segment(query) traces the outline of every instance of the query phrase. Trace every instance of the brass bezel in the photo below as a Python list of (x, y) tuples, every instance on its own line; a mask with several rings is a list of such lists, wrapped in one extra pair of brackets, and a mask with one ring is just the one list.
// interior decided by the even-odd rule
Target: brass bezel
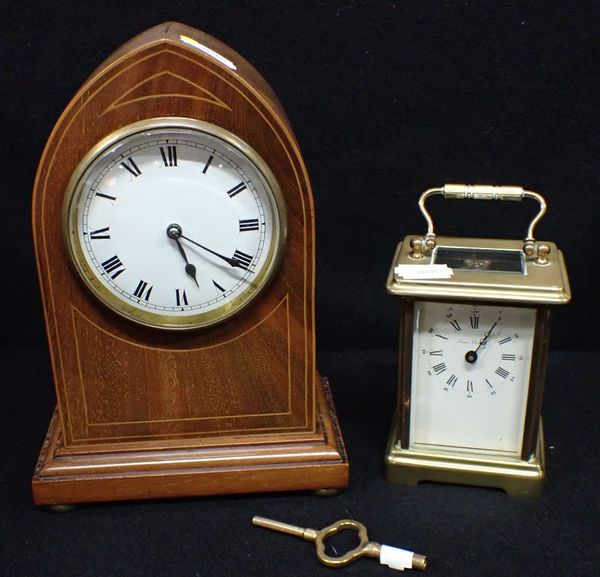
[[(124, 318), (144, 326), (159, 329), (183, 331), (205, 328), (221, 323), (242, 311), (253, 302), (272, 280), (280, 265), (284, 254), (287, 235), (287, 217), (285, 201), (276, 177), (258, 152), (240, 138), (222, 127), (200, 120), (178, 117), (160, 117), (135, 122), (114, 132), (97, 143), (83, 158), (74, 171), (67, 187), (63, 207), (63, 232), (65, 244), (72, 263), (88, 289), (107, 307)], [(191, 316), (180, 316), (139, 309), (122, 300), (109, 290), (99, 278), (98, 272), (87, 263), (77, 232), (79, 207), (83, 191), (82, 184), (87, 171), (99, 157), (111, 154), (114, 148), (136, 134), (157, 129), (167, 129), (191, 131), (207, 134), (220, 140), (234, 148), (251, 162), (264, 180), (273, 215), (273, 238), (265, 264), (249, 284), (250, 288), (231, 301), (218, 308)]]

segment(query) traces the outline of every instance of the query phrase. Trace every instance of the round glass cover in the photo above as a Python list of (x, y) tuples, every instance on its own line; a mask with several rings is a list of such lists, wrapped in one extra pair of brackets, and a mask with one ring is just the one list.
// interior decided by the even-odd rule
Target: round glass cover
[(217, 126), (189, 119), (164, 118), (139, 122), (117, 132), (101, 142), (84, 158), (75, 172), (66, 195), (65, 226), (68, 248), (76, 267), (86, 284), (103, 303), (126, 318), (147, 326), (169, 329), (188, 329), (204, 327), (223, 321), (243, 309), (261, 292), (275, 271), (285, 243), (285, 207), (276, 179), (261, 157), (239, 138)]

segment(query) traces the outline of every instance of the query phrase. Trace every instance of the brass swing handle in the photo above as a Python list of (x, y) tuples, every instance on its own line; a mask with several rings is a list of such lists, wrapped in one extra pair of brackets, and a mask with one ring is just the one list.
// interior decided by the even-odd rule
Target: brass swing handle
[(457, 200), (487, 200), (520, 201), (525, 198), (531, 198), (539, 202), (540, 209), (529, 225), (523, 246), (523, 250), (527, 256), (537, 255), (536, 264), (548, 264), (549, 247), (544, 244), (536, 244), (534, 234), (535, 227), (545, 214), (547, 205), (543, 196), (538, 193), (514, 186), (471, 185), (457, 184), (447, 184), (440, 188), (431, 188), (422, 193), (419, 199), (419, 207), (428, 225), (428, 229), (424, 238), (415, 238), (411, 240), (411, 257), (416, 259), (424, 257), (424, 251), (431, 251), (436, 245), (436, 237), (432, 218), (425, 206), (426, 200), (432, 196), (441, 195), (446, 199)]

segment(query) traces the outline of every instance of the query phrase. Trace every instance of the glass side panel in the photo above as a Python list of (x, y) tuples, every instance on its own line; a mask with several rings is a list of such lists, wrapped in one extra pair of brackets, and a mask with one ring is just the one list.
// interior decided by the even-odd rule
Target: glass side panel
[(470, 271), (481, 271), (525, 274), (525, 264), (523, 252), (518, 250), (507, 250), (472, 248), (442, 247), (437, 247), (434, 252), (432, 264), (445, 264), (452, 269)]

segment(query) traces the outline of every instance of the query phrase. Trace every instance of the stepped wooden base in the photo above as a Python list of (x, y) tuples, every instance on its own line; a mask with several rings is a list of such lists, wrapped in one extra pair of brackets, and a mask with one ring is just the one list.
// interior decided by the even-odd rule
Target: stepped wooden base
[(107, 501), (295, 490), (314, 490), (346, 487), (348, 483), (348, 464), (327, 380), (322, 378), (321, 386), (317, 386), (317, 407), (319, 427), (317, 433), (306, 435), (281, 435), (274, 439), (257, 439), (253, 445), (248, 439), (212, 439), (212, 443), (202, 447), (151, 449), (153, 450), (107, 451), (70, 453), (63, 448), (60, 421), (55, 411), (42, 449), (32, 482), (34, 500), (37, 505), (73, 504), (86, 502)]

